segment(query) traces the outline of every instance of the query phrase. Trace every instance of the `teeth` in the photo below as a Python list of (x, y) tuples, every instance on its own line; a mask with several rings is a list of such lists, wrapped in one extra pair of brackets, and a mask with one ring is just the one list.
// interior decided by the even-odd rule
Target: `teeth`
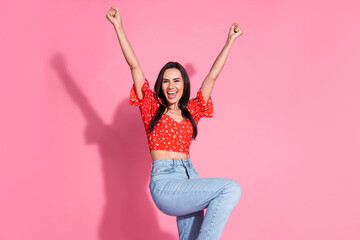
[(177, 93), (175, 92), (167, 92), (171, 94), (173, 93)]

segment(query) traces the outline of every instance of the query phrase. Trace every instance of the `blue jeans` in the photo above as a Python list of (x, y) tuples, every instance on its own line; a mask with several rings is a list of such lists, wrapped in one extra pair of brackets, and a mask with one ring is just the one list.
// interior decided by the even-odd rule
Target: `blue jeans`
[[(181, 159), (160, 159), (156, 160), (152, 163), (150, 184), (149, 184), (151, 195), (155, 204), (159, 210), (168, 215), (172, 216), (176, 216), (178, 231), (180, 240), (201, 240), (210, 239), (212, 240), (219, 239), (231, 212), (238, 202), (241, 194), (241, 188), (237, 182), (231, 179), (219, 178), (200, 178), (192, 163), (190, 158), (185, 158)], [(203, 210), (207, 208), (205, 216)]]

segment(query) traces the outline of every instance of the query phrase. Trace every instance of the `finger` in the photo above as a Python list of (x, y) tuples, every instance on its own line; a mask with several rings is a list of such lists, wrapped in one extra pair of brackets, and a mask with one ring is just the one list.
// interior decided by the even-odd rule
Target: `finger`
[(233, 24), (231, 30), (232, 28), (232, 31), (236, 33), (238, 30), (237, 31), (238, 25), (235, 23)]
[(115, 6), (113, 6), (112, 9), (114, 9), (115, 13), (119, 12), (118, 8)]
[(106, 17), (111, 23), (113, 20), (113, 18), (108, 14), (107, 13)]
[(112, 18), (113, 16), (114, 15), (110, 12), (108, 12), (107, 16), (108, 18)]

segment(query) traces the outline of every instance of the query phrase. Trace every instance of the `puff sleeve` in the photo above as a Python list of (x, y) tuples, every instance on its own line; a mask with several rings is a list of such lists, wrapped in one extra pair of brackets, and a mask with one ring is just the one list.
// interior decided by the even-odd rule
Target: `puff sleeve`
[(194, 119), (197, 123), (202, 117), (206, 117), (210, 118), (213, 117), (213, 102), (211, 96), (209, 98), (206, 104), (205, 101), (201, 91), (201, 89), (199, 89), (197, 93), (195, 98), (190, 99), (189, 104), (190, 109), (189, 107), (190, 112), (194, 118)]
[(138, 98), (135, 89), (135, 84), (133, 84), (133, 85), (130, 92), (130, 98), (129, 105), (134, 106), (139, 106), (141, 115), (145, 125), (146, 126), (149, 124), (156, 110), (159, 105), (156, 100), (155, 95), (151, 89), (149, 87), (149, 83), (146, 78), (145, 81), (141, 89), (143, 94), (143, 98), (141, 99)]

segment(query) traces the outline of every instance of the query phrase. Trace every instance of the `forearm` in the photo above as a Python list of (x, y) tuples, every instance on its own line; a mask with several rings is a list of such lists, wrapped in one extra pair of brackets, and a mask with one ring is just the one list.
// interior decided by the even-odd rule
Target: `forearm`
[(228, 38), (225, 44), (225, 45), (216, 59), (209, 72), (207, 77), (211, 78), (212, 79), (217, 79), (221, 71), (222, 70), (228, 56), (231, 48), (234, 41), (235, 40), (231, 39)]
[(114, 27), (117, 35), (118, 39), (120, 45), (125, 58), (130, 68), (132, 69), (140, 66), (139, 61), (138, 61), (134, 52), (132, 48), (130, 43), (127, 38), (125, 32), (122, 25), (118, 27)]

